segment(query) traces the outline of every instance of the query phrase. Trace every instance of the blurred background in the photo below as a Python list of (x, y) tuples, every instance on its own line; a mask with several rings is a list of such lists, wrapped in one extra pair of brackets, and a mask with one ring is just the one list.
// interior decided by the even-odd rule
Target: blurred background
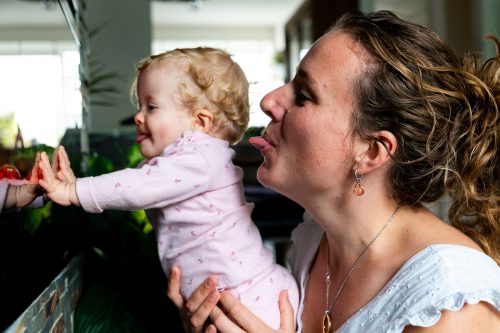
[[(82, 127), (82, 107), (79, 68), (81, 62), (80, 47), (90, 53), (90, 64), (83, 69), (94, 74), (115, 74), (102, 82), (103, 89), (94, 88), (90, 93), (93, 104), (86, 119), (89, 132), (102, 132), (116, 134), (133, 130), (133, 126), (123, 125), (122, 120), (135, 113), (127, 94), (135, 63), (147, 55), (178, 47), (205, 45), (223, 48), (230, 52), (243, 68), (251, 84), (252, 126), (266, 125), (267, 119), (259, 110), (259, 100), (266, 92), (288, 80), (303, 53), (318, 36), (344, 11), (389, 9), (433, 28), (460, 53), (469, 50), (492, 53), (492, 45), (488, 45), (481, 37), (486, 33), (498, 33), (500, 6), (499, 0), (361, 0), (357, 1), (313, 0), (132, 0), (61, 0), (69, 16), (82, 15), (87, 26), (87, 37), (78, 29), (76, 19), (70, 17), (69, 22), (76, 32), (72, 34), (58, 0), (0, 0), (0, 143), (6, 147), (13, 147), (19, 126), (24, 144), (42, 143), (53, 146), (57, 145), (67, 130)], [(83, 47), (73, 38), (85, 39)], [(110, 86), (115, 89), (106, 94), (103, 90)]]
[[(385, 9), (432, 28), (460, 54), (473, 50), (485, 56), (494, 55), (494, 46), (482, 37), (489, 32), (500, 36), (500, 0), (142, 0), (0, 0), (0, 164), (15, 165), (24, 177), (30, 169), (36, 150), (50, 150), (63, 143), (72, 158), (72, 165), (78, 176), (96, 175), (137, 164), (141, 157), (134, 143), (135, 127), (130, 120), (135, 111), (129, 99), (129, 88), (137, 62), (148, 55), (179, 47), (210, 46), (226, 49), (242, 67), (250, 83), (251, 118), (247, 137), (237, 145), (235, 162), (245, 170), (244, 184), (247, 200), (256, 203), (253, 216), (268, 247), (275, 252), (278, 262), (283, 263), (291, 230), (301, 221), (303, 210), (291, 201), (259, 185), (254, 175), (261, 160), (259, 152), (247, 145), (246, 138), (259, 133), (269, 120), (259, 109), (259, 103), (264, 94), (290, 80), (301, 58), (312, 44), (342, 13), (355, 10), (364, 12)], [(61, 207), (48, 203), (44, 208), (0, 215), (0, 330), (38, 332), (181, 332), (176, 312), (166, 297), (166, 280), (158, 261), (153, 232), (143, 212), (106, 212), (102, 214), (86, 214), (77, 208)], [(446, 219), (446, 204), (439, 203), (432, 209)]]

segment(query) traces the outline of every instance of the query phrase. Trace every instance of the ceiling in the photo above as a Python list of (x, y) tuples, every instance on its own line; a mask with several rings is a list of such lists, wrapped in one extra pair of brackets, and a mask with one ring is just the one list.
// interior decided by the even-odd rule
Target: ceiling
[[(152, 22), (154, 26), (170, 25), (183, 26), (255, 26), (265, 27), (284, 23), (304, 0), (204, 0), (182, 1), (151, 1)], [(57, 26), (66, 24), (56, 0), (0, 0), (0, 26), (20, 27), (35, 26)]]

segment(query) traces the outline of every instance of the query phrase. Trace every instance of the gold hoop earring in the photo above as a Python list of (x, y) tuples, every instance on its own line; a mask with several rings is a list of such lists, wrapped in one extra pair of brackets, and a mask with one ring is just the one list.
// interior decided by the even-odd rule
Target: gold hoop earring
[(361, 184), (362, 175), (357, 173), (357, 168), (354, 173), (355, 173), (355, 185), (353, 189), (353, 193), (357, 196), (362, 196), (365, 192)]

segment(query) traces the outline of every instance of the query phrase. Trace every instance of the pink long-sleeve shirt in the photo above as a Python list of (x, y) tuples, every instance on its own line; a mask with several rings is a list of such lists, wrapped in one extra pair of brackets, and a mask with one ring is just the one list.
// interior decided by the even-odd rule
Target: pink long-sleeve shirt
[[(124, 210), (145, 210), (156, 231), (159, 255), (163, 269), (167, 274), (175, 263), (182, 271), (181, 290), (186, 298), (210, 275), (218, 276), (218, 289), (234, 289), (240, 296), (247, 292), (256, 308), (261, 299), (271, 297), (273, 309), (263, 309), (271, 314), (276, 307), (279, 290), (288, 289), (293, 303), (297, 292), (294, 280), (288, 272), (274, 263), (272, 252), (263, 246), (259, 231), (250, 217), (254, 205), (245, 201), (242, 182), (243, 171), (232, 163), (234, 153), (227, 142), (202, 133), (188, 131), (166, 148), (161, 155), (150, 160), (134, 169), (130, 168), (99, 176), (78, 179), (76, 185), (77, 195), (82, 206), (86, 211), (97, 213), (107, 209)], [(279, 312), (276, 319), (269, 320), (279, 326)]]

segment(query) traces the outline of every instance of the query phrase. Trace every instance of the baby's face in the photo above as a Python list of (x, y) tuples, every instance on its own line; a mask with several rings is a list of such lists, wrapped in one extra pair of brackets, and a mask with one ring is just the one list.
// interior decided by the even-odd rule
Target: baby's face
[(189, 110), (181, 103), (177, 89), (179, 82), (186, 79), (186, 75), (174, 62), (164, 61), (162, 62), (153, 64), (141, 73), (138, 79), (137, 86), (137, 91), (139, 107), (138, 111), (134, 118), (137, 128), (137, 133), (136, 142), (139, 143), (141, 154), (147, 159), (160, 155), (166, 147), (174, 142), (176, 138), (186, 131), (193, 129), (193, 121)]

